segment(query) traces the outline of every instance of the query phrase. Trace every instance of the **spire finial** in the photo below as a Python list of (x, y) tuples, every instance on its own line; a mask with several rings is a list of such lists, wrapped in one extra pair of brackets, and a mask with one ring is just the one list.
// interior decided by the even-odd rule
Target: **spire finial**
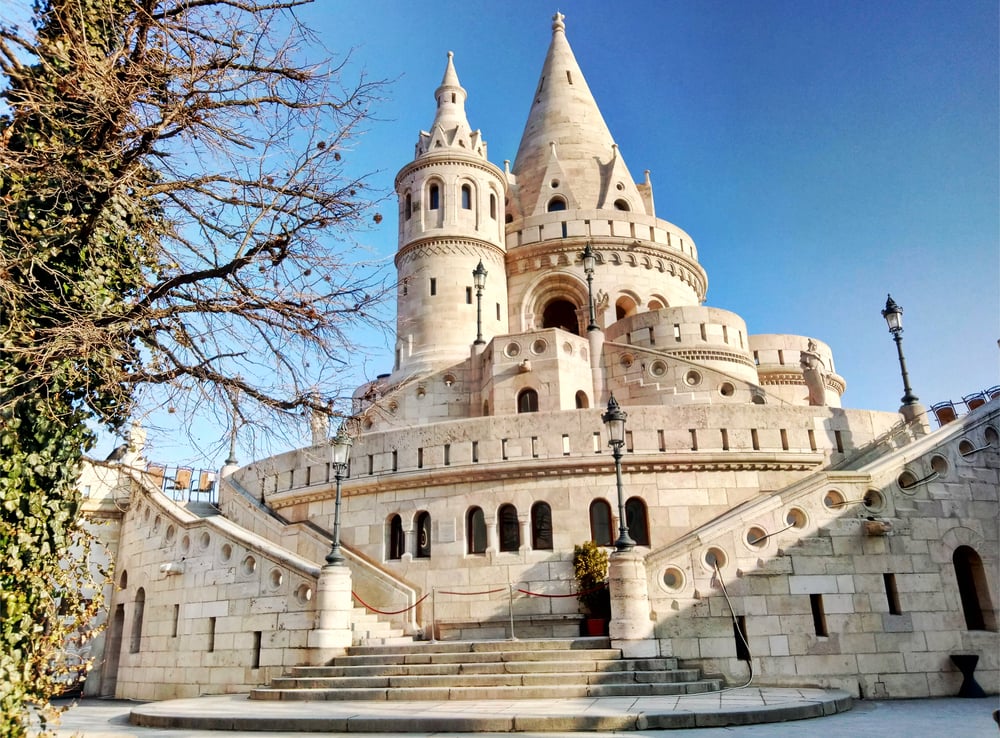
[(565, 17), (562, 13), (557, 11), (553, 18), (552, 28), (553, 32), (565, 32), (565, 25), (564, 21)]

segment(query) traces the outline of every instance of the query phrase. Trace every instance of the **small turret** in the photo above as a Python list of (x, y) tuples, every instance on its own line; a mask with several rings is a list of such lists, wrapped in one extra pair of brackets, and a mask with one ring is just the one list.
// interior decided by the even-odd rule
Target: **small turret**
[(413, 159), (396, 176), (395, 187), (399, 201), (399, 249), (395, 260), (399, 279), (397, 298), (397, 335), (394, 380), (446, 366), (466, 358), (477, 335), (475, 294), (472, 272), (481, 261), (489, 274), (482, 295), (482, 332), (486, 339), (507, 331), (507, 290), (504, 262), (503, 204), (505, 197), (504, 173), (486, 159), (487, 148), (481, 132), (470, 127), (465, 112), (466, 91), (461, 85), (449, 51), (443, 80), (435, 92), (436, 114), (429, 131), (420, 131)]

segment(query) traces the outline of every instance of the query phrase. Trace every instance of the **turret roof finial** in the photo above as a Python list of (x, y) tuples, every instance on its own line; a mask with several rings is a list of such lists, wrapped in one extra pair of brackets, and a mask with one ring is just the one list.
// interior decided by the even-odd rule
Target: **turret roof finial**
[(556, 32), (560, 31), (565, 32), (565, 25), (564, 21), (565, 17), (562, 13), (557, 11), (557, 12), (553, 17), (552, 30)]

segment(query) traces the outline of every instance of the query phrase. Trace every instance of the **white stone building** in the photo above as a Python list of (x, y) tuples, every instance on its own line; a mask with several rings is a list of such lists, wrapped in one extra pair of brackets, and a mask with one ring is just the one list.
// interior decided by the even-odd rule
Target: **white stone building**
[[(754, 334), (738, 314), (706, 305), (707, 277), (691, 235), (656, 214), (650, 175), (632, 177), (571, 50), (559, 14), (514, 164), (491, 164), (484, 138), (465, 118), (465, 94), (450, 53), (429, 128), (419, 133), (414, 156), (395, 177), (399, 206), (397, 325), (393, 371), (356, 391), (353, 456), (343, 485), (342, 539), (356, 602), (417, 638), (506, 638), (577, 634), (581, 623), (573, 588), (572, 547), (589, 539), (611, 547), (620, 527), (615, 469), (601, 417), (612, 394), (628, 415), (622, 465), (623, 505), (635, 550), (613, 556), (613, 640), (634, 653), (674, 656), (740, 685), (752, 672), (757, 684), (839, 686), (859, 696), (913, 697), (954, 694), (961, 679), (948, 657), (962, 652), (981, 655), (976, 679), (991, 693), (1000, 689), (1000, 643), (996, 634), (1000, 400), (992, 401), (932, 433), (919, 405), (898, 414), (841, 407), (846, 381), (836, 373), (832, 348), (810, 336)], [(328, 443), (322, 443), (225, 471), (217, 487), (220, 515), (203, 506), (178, 504), (161, 492), (160, 477), (122, 467), (124, 477), (104, 486), (119, 504), (102, 508), (111, 519), (119, 589), (111, 595), (109, 629), (87, 692), (145, 699), (246, 690), (313, 658), (322, 597), (314, 597), (334, 524), (335, 490)], [(356, 641), (380, 632), (371, 615), (354, 623)], [(595, 262), (589, 281), (581, 254), (589, 247)], [(472, 274), (481, 264), (487, 275), (480, 290)]]

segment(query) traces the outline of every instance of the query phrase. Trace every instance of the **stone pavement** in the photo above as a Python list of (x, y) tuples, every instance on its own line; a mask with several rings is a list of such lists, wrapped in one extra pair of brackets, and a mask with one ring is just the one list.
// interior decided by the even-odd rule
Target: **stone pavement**
[[(447, 737), (494, 738), (517, 730), (525, 738), (585, 738), (593, 733), (572, 732), (549, 721), (550, 730), (542, 732), (525, 721), (521, 729), (509, 723), (515, 712), (522, 718), (565, 717), (567, 709), (577, 709), (577, 715), (609, 719), (603, 731), (626, 737), (664, 736), (635, 718), (639, 713), (654, 718), (665, 705), (654, 702), (686, 698), (646, 698), (571, 700), (488, 702), (404, 703), (330, 703), (306, 702), (264, 703), (268, 711), (260, 715), (276, 719), (275, 730), (254, 731), (254, 738), (301, 737), (302, 732), (288, 732), (292, 722), (300, 718), (331, 713), (358, 721), (351, 732), (363, 727), (362, 721), (382, 717), (407, 719), (414, 731), (405, 734), (417, 738), (441, 737), (440, 732), (421, 720), (421, 713), (450, 715), (469, 721), (468, 731), (449, 732)], [(733, 735), (743, 738), (850, 738), (878, 734), (916, 738), (945, 735), (957, 738), (997, 737), (1000, 733), (990, 714), (999, 706), (997, 695), (982, 699), (951, 698), (886, 701), (855, 701), (852, 710), (819, 718), (739, 726), (682, 728), (671, 731), (670, 737), (721, 738)], [(56, 734), (62, 738), (121, 738), (128, 735), (138, 738), (224, 738), (238, 734), (183, 727), (139, 727), (129, 723), (130, 712), (199, 715), (225, 719), (259, 712), (260, 702), (248, 710), (249, 703), (240, 695), (142, 704), (124, 701), (84, 700), (65, 713)], [(790, 704), (792, 692), (811, 692), (820, 690), (785, 690), (749, 689), (727, 691), (729, 707), (738, 706), (750, 711)], [(386, 738), (401, 734), (388, 722), (382, 731), (364, 733), (371, 738)], [(487, 724), (476, 719), (492, 720), (499, 716), (509, 722), (488, 732)], [(612, 720), (630, 716), (633, 726), (612, 727)], [(323, 729), (327, 735), (349, 735), (341, 729)], [(699, 714), (711, 714), (710, 705), (702, 704)], [(722, 708), (722, 698), (716, 694), (716, 708)], [(682, 710), (693, 705), (678, 705)]]

